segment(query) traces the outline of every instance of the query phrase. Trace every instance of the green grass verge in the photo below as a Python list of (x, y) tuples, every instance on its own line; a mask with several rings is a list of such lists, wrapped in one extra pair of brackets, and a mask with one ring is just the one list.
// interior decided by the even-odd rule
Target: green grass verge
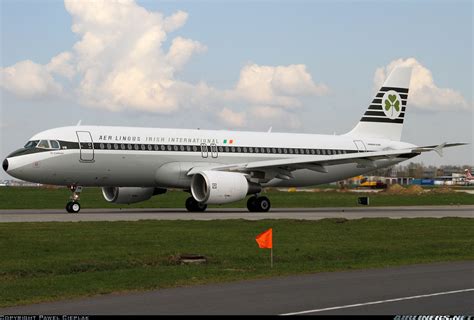
[[(191, 285), (315, 272), (382, 267), (429, 262), (474, 260), (474, 239), (472, 235), (474, 219), (462, 218), (431, 219), (417, 218), (413, 219), (361, 219), (357, 220), (329, 219), (316, 221), (276, 220), (247, 221), (243, 220), (207, 221), (170, 221), (43, 223), (0, 223), (0, 307), (117, 292)], [(270, 270), (269, 249), (259, 249), (255, 241), (255, 236), (270, 227), (274, 229), (274, 268)], [(210, 261), (204, 265), (176, 265), (172, 257), (184, 253), (205, 254)]]
[[(370, 206), (432, 205), (474, 205), (474, 195), (470, 194), (457, 192), (445, 193), (428, 192), (420, 195), (414, 194), (358, 193), (330, 191), (326, 192), (290, 192), (268, 191), (263, 193), (270, 198), (273, 208), (310, 207), (346, 207), (357, 206), (357, 198), (361, 196), (370, 196)], [(39, 209), (56, 208), (64, 208), (71, 193), (65, 188), (57, 189), (29, 188), (0, 188), (0, 209), (26, 209), (35, 208)], [(81, 195), (81, 208), (184, 208), (184, 203), (189, 194), (181, 191), (170, 191), (165, 194), (152, 197), (150, 200), (130, 205), (118, 205), (109, 203), (104, 200), (100, 188), (85, 188)], [(246, 208), (246, 199), (232, 204), (211, 207)]]

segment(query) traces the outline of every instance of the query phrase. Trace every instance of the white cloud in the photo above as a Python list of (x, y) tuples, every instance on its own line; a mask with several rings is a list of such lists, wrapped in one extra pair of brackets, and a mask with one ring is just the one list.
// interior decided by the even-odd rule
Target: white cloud
[[(150, 112), (172, 113), (184, 108), (191, 108), (217, 115), (231, 125), (239, 127), (246, 125), (246, 114), (258, 112), (260, 106), (267, 105), (267, 121), (275, 121), (288, 115), (283, 109), (301, 106), (300, 97), (325, 95), (328, 90), (327, 85), (315, 83), (304, 64), (294, 64), (286, 66), (273, 66), (250, 64), (242, 67), (237, 85), (227, 90), (218, 90), (204, 82), (192, 83), (179, 79), (178, 75), (194, 55), (206, 52), (206, 46), (195, 40), (177, 36), (169, 39), (170, 33), (180, 28), (186, 23), (188, 16), (187, 12), (179, 11), (167, 17), (161, 13), (149, 11), (130, 0), (92, 1), (65, 0), (65, 8), (72, 17), (72, 30), (79, 38), (70, 50), (58, 54), (45, 66), (25, 60), (2, 70), (2, 87), (21, 96), (34, 96), (61, 93), (63, 86), (71, 91), (68, 95), (84, 105), (116, 111), (132, 109)], [(293, 126), (298, 121), (282, 122), (283, 126)], [(281, 115), (272, 119), (268, 117), (272, 113)], [(232, 108), (237, 108), (242, 112), (234, 112)], [(223, 105), (228, 107), (220, 110)]]
[(413, 68), (408, 101), (410, 105), (412, 105), (421, 109), (449, 110), (458, 109), (468, 109), (473, 106), (471, 105), (465, 99), (460, 92), (449, 88), (439, 88), (435, 83), (433, 77), (432, 72), (414, 58), (410, 58), (406, 59), (398, 59), (391, 62), (386, 66), (378, 68), (375, 72), (374, 77), (374, 85), (377, 90), (383, 83), (388, 74), (397, 66), (410, 66)]
[(71, 63), (72, 58), (72, 54), (69, 52), (63, 52), (52, 58), (50, 62), (46, 65), (46, 70), (51, 73), (55, 73), (61, 75), (70, 79), (71, 78), (75, 75), (75, 69), (73, 65)]
[(175, 72), (181, 69), (195, 53), (203, 52), (205, 47), (198, 42), (178, 37), (173, 40), (169, 51), (165, 52), (163, 45), (167, 39), (168, 33), (182, 26), (187, 21), (187, 13), (180, 11), (166, 18), (160, 12), (151, 12), (138, 5), (133, 1), (106, 1), (90, 3), (90, 2), (65, 0), (66, 8), (73, 18), (73, 31), (82, 38), (73, 46), (78, 60), (78, 71), (81, 77), (77, 90), (80, 100), (87, 105), (106, 108), (111, 110), (136, 109), (154, 112), (172, 112), (178, 109), (188, 97), (181, 95), (179, 89), (188, 85), (175, 79)]
[(186, 23), (188, 16), (187, 12), (179, 11), (169, 17), (165, 18), (164, 23), (164, 27), (166, 32), (171, 32), (183, 26)]
[(257, 121), (256, 122), (265, 124), (266, 125), (278, 125), (283, 127), (295, 129), (301, 127), (301, 122), (297, 116), (283, 108), (268, 106), (257, 106), (251, 109), (252, 118)]
[(185, 39), (181, 37), (176, 37), (178, 38), (173, 39), (170, 49), (166, 56), (167, 62), (177, 70), (181, 69), (188, 61), (194, 53), (201, 53), (205, 51), (206, 47), (198, 42), (189, 39)]
[(283, 118), (286, 113), (282, 110), (284, 109), (267, 106), (258, 106), (252, 109), (252, 113), (256, 118), (263, 119), (269, 119), (273, 120), (276, 119)]
[(244, 112), (236, 112), (228, 108), (223, 108), (219, 113), (218, 115), (220, 120), (224, 121), (225, 123), (234, 127), (243, 127), (246, 123), (246, 116)]
[(0, 68), (1, 75), (0, 82), (0, 86), (13, 93), (21, 97), (28, 98), (34, 98), (44, 96), (61, 94), (62, 86), (55, 81), (45, 66), (33, 62), (29, 60), (25, 60), (17, 63), (15, 65), (5, 68)]
[(297, 96), (322, 95), (327, 93), (328, 89), (324, 84), (316, 85), (313, 81), (311, 76), (306, 70), (306, 65), (272, 66), (263, 66), (252, 64), (242, 68), (237, 86), (232, 94), (239, 98), (242, 98), (254, 103), (259, 104), (276, 105), (286, 107), (295, 107), (301, 104)]

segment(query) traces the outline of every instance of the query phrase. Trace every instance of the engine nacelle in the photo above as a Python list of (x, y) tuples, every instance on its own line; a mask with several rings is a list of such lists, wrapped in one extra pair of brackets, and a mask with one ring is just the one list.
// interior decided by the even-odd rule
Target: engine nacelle
[(103, 195), (106, 201), (117, 204), (128, 204), (135, 203), (147, 200), (153, 196), (159, 194), (165, 193), (166, 189), (157, 188), (127, 187), (103, 187), (102, 190)]
[(201, 171), (193, 176), (191, 183), (191, 192), (195, 200), (202, 203), (209, 204), (223, 204), (238, 201), (244, 198), (248, 194), (257, 193), (261, 191), (260, 185), (254, 183), (248, 182), (245, 176), (241, 173), (214, 171)]

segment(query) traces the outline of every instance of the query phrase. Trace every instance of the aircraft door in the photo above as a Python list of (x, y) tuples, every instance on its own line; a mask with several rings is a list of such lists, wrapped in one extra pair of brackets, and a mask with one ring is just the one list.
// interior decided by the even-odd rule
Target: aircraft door
[(92, 137), (89, 131), (76, 131), (76, 136), (77, 134), (79, 144), (80, 152), (80, 161), (87, 162), (93, 162), (94, 160), (94, 147)]
[(201, 145), (201, 152), (202, 158), (207, 158), (208, 156), (208, 148), (207, 144), (203, 143)]
[(218, 156), (218, 152), (217, 145), (215, 143), (211, 143), (210, 146), (211, 150), (211, 154), (212, 158), (217, 158)]
[(353, 141), (357, 148), (358, 152), (367, 152), (367, 149), (365, 143), (361, 140), (355, 140)]

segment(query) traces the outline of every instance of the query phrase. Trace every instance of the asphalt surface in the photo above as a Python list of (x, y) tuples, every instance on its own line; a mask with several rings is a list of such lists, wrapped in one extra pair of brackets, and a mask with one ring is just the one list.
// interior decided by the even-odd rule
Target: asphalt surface
[(290, 219), (317, 220), (327, 218), (344, 218), (351, 219), (383, 217), (388, 218), (422, 218), (463, 217), (474, 218), (474, 205), (464, 205), (462, 206), (421, 206), (389, 207), (312, 208), (277, 208), (265, 213), (248, 212), (247, 209), (209, 209), (205, 212), (194, 213), (188, 212), (184, 209), (83, 209), (77, 214), (70, 214), (61, 209), (0, 210), (0, 222), (41, 222), (54, 221), (58, 222), (89, 221), (126, 221), (149, 220), (201, 220), (234, 219), (259, 220), (264, 219)]
[(94, 315), (111, 314), (141, 315), (145, 314), (214, 315), (267, 314), (273, 315), (304, 314), (383, 314), (396, 315), (403, 314), (474, 315), (474, 261), (466, 262), (444, 263), (366, 270), (324, 273), (221, 284), (158, 290), (141, 293), (106, 295), (89, 298), (0, 309), (0, 314), (90, 314)]

